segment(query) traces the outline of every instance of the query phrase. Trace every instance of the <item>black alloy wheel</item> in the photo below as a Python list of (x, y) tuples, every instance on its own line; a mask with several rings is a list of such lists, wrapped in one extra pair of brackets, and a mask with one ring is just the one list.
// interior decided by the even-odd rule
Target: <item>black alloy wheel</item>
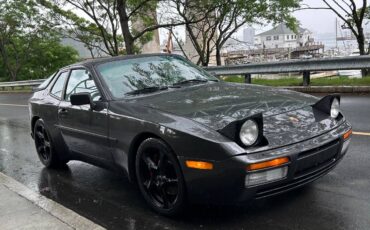
[(185, 188), (184, 181), (180, 167), (174, 155), (169, 147), (161, 140), (153, 138), (150, 138), (146, 140), (139, 146), (136, 158), (136, 175), (139, 187), (146, 201), (153, 209), (161, 214), (171, 216), (179, 214), (183, 209), (185, 205)]
[(61, 161), (58, 157), (58, 156), (53, 147), (51, 138), (48, 132), (42, 119), (40, 119), (36, 121), (34, 128), (34, 139), (37, 153), (39, 158), (43, 165), (49, 168), (56, 168), (64, 165), (68, 162), (66, 161)]

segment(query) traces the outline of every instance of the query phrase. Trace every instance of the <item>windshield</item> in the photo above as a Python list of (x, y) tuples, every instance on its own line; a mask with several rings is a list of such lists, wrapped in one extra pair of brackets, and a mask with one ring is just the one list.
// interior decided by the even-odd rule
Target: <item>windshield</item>
[[(191, 63), (180, 58), (172, 56), (149, 56), (151, 57), (146, 57), (122, 60), (114, 61), (98, 65), (97, 70), (105, 82), (113, 96), (116, 98), (122, 98), (130, 92), (151, 88), (160, 88), (173, 86), (181, 82), (194, 82), (200, 80), (197, 82), (215, 81), (217, 79)], [(194, 81), (187, 81), (189, 80), (196, 80)]]

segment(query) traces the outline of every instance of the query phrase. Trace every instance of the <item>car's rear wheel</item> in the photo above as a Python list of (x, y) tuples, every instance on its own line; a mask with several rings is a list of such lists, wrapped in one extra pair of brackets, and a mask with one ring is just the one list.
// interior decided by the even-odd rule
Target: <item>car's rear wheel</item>
[(186, 200), (185, 197), (185, 185), (181, 170), (176, 158), (172, 151), (168, 146), (168, 145), (161, 140), (154, 138), (149, 138), (142, 142), (138, 149), (136, 157), (136, 175), (139, 188), (147, 203), (156, 211), (161, 214), (171, 216), (179, 214), (184, 209)]
[(57, 168), (65, 165), (65, 164), (69, 161), (60, 159), (53, 145), (53, 142), (50, 135), (49, 134), (42, 119), (38, 119), (40, 120), (37, 120), (34, 126), (34, 139), (37, 153), (39, 158), (43, 165), (44, 165), (49, 168)]

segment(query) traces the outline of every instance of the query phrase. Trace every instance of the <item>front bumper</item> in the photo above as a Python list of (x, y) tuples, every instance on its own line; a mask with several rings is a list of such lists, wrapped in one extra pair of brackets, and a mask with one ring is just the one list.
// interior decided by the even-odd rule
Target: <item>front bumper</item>
[[(249, 154), (235, 156), (223, 161), (214, 162), (214, 170), (200, 170), (183, 167), (189, 200), (194, 203), (204, 203), (227, 204), (243, 203), (252, 199), (259, 199), (279, 194), (300, 187), (321, 177), (333, 169), (340, 161), (348, 150), (350, 139), (344, 140), (343, 134), (351, 129), (350, 123), (345, 122), (337, 128), (327, 133), (305, 141), (276, 149)], [(264, 161), (286, 156), (290, 158), (290, 163), (286, 165), (288, 168), (288, 175), (283, 179), (269, 183), (251, 186), (245, 186), (246, 169), (248, 164)], [(179, 160), (182, 164), (186, 159)]]

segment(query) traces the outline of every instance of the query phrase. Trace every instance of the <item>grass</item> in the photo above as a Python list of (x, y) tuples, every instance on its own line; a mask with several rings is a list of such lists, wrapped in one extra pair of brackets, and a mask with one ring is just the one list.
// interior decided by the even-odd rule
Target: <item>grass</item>
[[(370, 77), (358, 78), (350, 78), (343, 76), (339, 76), (335, 77), (329, 77), (323, 78), (311, 79), (311, 86), (370, 86)], [(293, 78), (285, 77), (287, 78), (275, 79), (262, 79), (258, 78), (252, 79), (252, 83), (255, 84), (271, 86), (302, 86), (302, 78)], [(229, 76), (222, 78), (226, 81), (229, 82), (244, 83), (244, 77), (240, 76)]]

